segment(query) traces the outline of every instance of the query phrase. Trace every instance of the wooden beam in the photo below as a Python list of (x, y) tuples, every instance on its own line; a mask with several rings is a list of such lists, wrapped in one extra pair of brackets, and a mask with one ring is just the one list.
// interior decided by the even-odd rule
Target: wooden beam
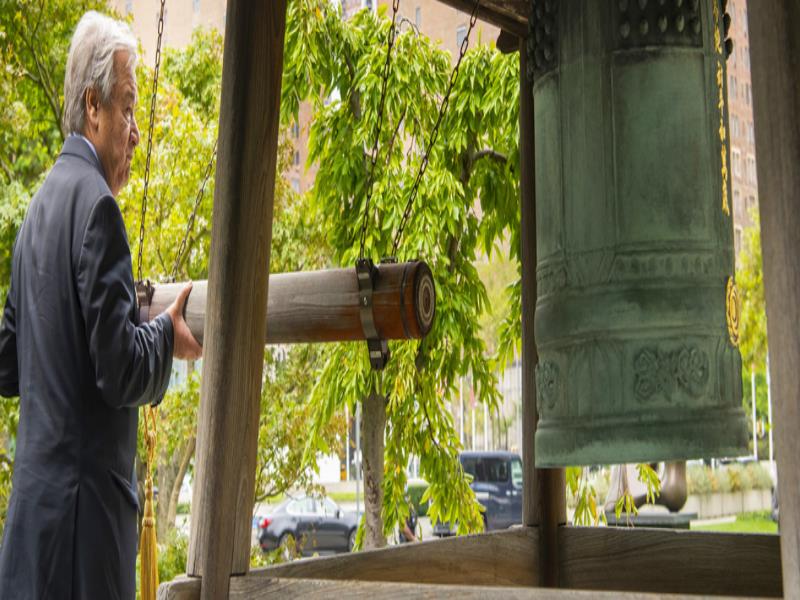
[(770, 356), (770, 366), (779, 488), (781, 545), (785, 589), (800, 599), (800, 435), (800, 329), (800, 159), (800, 38), (800, 4), (795, 0), (774, 0), (756, 4), (751, 1), (748, 9), (753, 100), (764, 281)]
[(520, 68), (520, 141), (521, 248), (522, 276), (522, 385), (523, 459), (523, 525), (538, 526), (541, 530), (537, 570), (540, 576), (538, 585), (553, 587), (558, 586), (558, 528), (566, 523), (566, 490), (564, 469), (535, 469), (534, 439), (538, 420), (536, 401), (535, 370), (538, 360), (534, 331), (534, 319), (537, 296), (536, 263), (536, 208), (534, 167), (535, 163), (535, 131), (532, 89), (527, 76), (527, 53), (526, 38), (519, 40)]
[(416, 583), (515, 586), (536, 586), (537, 530), (532, 528), (516, 528), (508, 530), (477, 535), (428, 540), (422, 543), (407, 544), (376, 550), (292, 562), (253, 571), (252, 576), (268, 578), (277, 577), (337, 579), (357, 579), (363, 581), (385, 581), (408, 582), (410, 577)]
[[(368, 582), (349, 580), (317, 580), (308, 578), (294, 579), (263, 578), (250, 576), (231, 578), (231, 598), (237, 600), (283, 599), (324, 600), (335, 598), (406, 600), (410, 598), (453, 598), (457, 600), (489, 599), (506, 600), (698, 600), (699, 596), (654, 594), (637, 592), (615, 592), (479, 586), (376, 582)], [(158, 600), (196, 600), (199, 596), (199, 581), (183, 579), (159, 588)], [(714, 600), (733, 600), (730, 596), (713, 595)]]
[[(269, 275), (266, 344), (286, 344), (353, 341), (365, 339), (361, 322), (358, 283), (355, 268)], [(414, 262), (380, 265), (372, 297), (375, 327), (385, 340), (418, 339), (430, 332), (436, 310), (436, 292), (431, 271), (424, 262)], [(207, 295), (206, 281), (195, 281), (184, 312), (187, 323), (197, 341), (203, 344)], [(143, 304), (139, 310), (142, 321), (149, 321), (165, 311), (186, 284), (182, 283), (157, 284), (150, 304)]]
[(634, 591), (660, 593), (722, 594), (737, 596), (778, 597), (782, 596), (779, 539), (777, 535), (716, 533), (679, 530), (564, 527), (560, 529), (559, 538), (560, 579), (562, 587), (577, 589)]
[(202, 577), (202, 599), (227, 599), (230, 575), (248, 573), (251, 527), (266, 316), (273, 201), (278, 145), (280, 98), (286, 11), (286, 0), (252, 2), (229, 0), (227, 5), (219, 133), (219, 149), (209, 266), (209, 290), (205, 323), (206, 336), (197, 441), (197, 456), (187, 573)]
[[(267, 600), (275, 598), (313, 600), (327, 600), (331, 598), (344, 598), (356, 600), (370, 600), (377, 598), (404, 600), (411, 598), (437, 600), (441, 598), (449, 598), (457, 600), (613, 600), (662, 600), (664, 596), (638, 593), (621, 595), (617, 593), (587, 592), (568, 590), (555, 590), (457, 585), (434, 585), (430, 584), (316, 580), (308, 579), (273, 579), (258, 581), (250, 576), (231, 583), (231, 598), (238, 600)], [(670, 596), (674, 600), (682, 597)]]
[[(528, 9), (527, 0), (482, 0), (478, 10), (478, 18), (502, 29), (519, 37), (526, 37), (528, 28)], [(475, 4), (474, 0), (440, 0), (440, 2), (466, 13), (471, 14)]]
[[(645, 597), (645, 593), (672, 594), (705, 594), (753, 597), (779, 597), (782, 593), (779, 540), (777, 535), (731, 534), (671, 530), (561, 527), (558, 532), (561, 586), (575, 590), (596, 590), (590, 593), (611, 592), (621, 598)], [(237, 597), (233, 590), (247, 590), (251, 593), (267, 588), (274, 579), (319, 579), (368, 582), (410, 582), (443, 586), (470, 586), (482, 592), (484, 586), (491, 586), (506, 594), (515, 593), (520, 586), (535, 587), (539, 576), (537, 572), (539, 546), (536, 528), (517, 528), (507, 531), (429, 541), (358, 553), (296, 561), (253, 571), (245, 578), (231, 577), (231, 597)], [(198, 597), (199, 580), (182, 578), (162, 585), (159, 590), (160, 600), (193, 600)], [(535, 598), (576, 598), (561, 590), (530, 589)], [(370, 588), (378, 591), (391, 590), (384, 597), (392, 597), (393, 588)]]

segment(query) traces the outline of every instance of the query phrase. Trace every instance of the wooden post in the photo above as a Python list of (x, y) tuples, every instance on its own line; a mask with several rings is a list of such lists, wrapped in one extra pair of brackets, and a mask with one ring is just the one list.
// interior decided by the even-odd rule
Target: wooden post
[(536, 265), (536, 247), (534, 113), (532, 90), (527, 75), (527, 46), (525, 38), (519, 43), (520, 61), (520, 181), (521, 209), (522, 307), (522, 395), (524, 496), (523, 501), (523, 525), (540, 527), (538, 562), (538, 569), (541, 586), (558, 587), (558, 558), (557, 539), (558, 527), (566, 523), (565, 469), (535, 469), (534, 439), (538, 418), (536, 402), (535, 370), (538, 360), (534, 331), (534, 319), (537, 296)]
[(800, 4), (795, 0), (772, 0), (768, 2), (751, 3), (748, 9), (753, 96), (764, 278), (770, 354), (770, 370), (775, 416), (775, 438), (779, 485), (780, 525), (783, 585), (787, 598), (800, 598), (800, 435), (800, 345), (800, 241), (800, 80), (797, 73), (800, 68)]
[(230, 576), (248, 573), (260, 398), (265, 332), (274, 188), (277, 157), (281, 82), (287, 0), (260, 2), (229, 0), (227, 6), (216, 184), (209, 266), (209, 284), (205, 325), (206, 338), (197, 443), (197, 456), (187, 574), (202, 577), (202, 599), (228, 598)]

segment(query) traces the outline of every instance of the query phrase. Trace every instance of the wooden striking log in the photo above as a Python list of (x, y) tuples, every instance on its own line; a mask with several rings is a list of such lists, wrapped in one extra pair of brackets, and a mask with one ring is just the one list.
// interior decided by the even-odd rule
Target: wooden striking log
[[(365, 340), (360, 318), (359, 291), (355, 269), (334, 269), (321, 271), (278, 274), (270, 275), (268, 289), (267, 328), (265, 339), (266, 344), (307, 343)], [(429, 267), (423, 262), (415, 262), (382, 264), (377, 266), (378, 274), (373, 293), (374, 320), (377, 330), (383, 339), (420, 339), (428, 333), (433, 323), (436, 302), (434, 282)], [(185, 316), (188, 325), (199, 343), (203, 344), (207, 281), (195, 281), (186, 305)], [(173, 301), (185, 283), (157, 284), (149, 304), (143, 303), (140, 309), (140, 318), (147, 322), (164, 311)]]

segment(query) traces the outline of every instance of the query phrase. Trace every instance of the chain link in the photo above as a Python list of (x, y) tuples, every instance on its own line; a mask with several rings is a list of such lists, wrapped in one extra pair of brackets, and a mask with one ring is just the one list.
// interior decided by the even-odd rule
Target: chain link
[(375, 129), (373, 145), (370, 160), (370, 170), (367, 181), (366, 190), (366, 199), (361, 232), (359, 258), (364, 258), (364, 253), (369, 213), (369, 208), (373, 191), (375, 168), (378, 157), (378, 147), (382, 124), (385, 101), (391, 58), (391, 52), (394, 44), (396, 33), (396, 18), (399, 7), (399, 0), (393, 0), (393, 8), (392, 21), (388, 35), (386, 56), (383, 69), (381, 92)]
[(150, 167), (157, 92), (158, 79), (160, 67), (161, 53), (161, 46), (163, 34), (164, 20), (165, 0), (161, 0), (160, 5), (158, 28), (158, 33), (155, 58), (155, 65), (149, 119), (149, 127), (145, 169), (143, 194), (141, 206), (139, 240), (137, 267), (137, 280), (142, 282), (142, 262), (145, 228), (145, 222), (147, 206), (147, 196), (150, 173)]
[(401, 238), (410, 216), (412, 206), (418, 193), (418, 189), (422, 178), (428, 166), (431, 151), (435, 144), (443, 117), (449, 105), (450, 96), (457, 78), (460, 66), (469, 44), (470, 35), (477, 21), (477, 11), (481, 0), (476, 0), (470, 18), (468, 31), (461, 44), (459, 55), (456, 64), (451, 73), (447, 90), (440, 106), (436, 122), (430, 136), (413, 185), (398, 229), (394, 239), (391, 256), (396, 256)]
[(181, 258), (186, 249), (189, 236), (193, 228), (200, 204), (203, 197), (206, 185), (210, 177), (212, 169), (217, 152), (217, 140), (215, 142), (211, 157), (207, 165), (203, 180), (200, 188), (198, 191), (190, 218), (189, 218), (185, 232), (176, 254), (172, 272), (172, 280), (176, 278), (180, 264)]

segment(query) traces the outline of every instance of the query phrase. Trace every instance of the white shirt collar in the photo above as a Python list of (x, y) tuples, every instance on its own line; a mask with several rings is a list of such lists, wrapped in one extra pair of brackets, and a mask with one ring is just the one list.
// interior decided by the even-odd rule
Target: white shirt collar
[(81, 138), (88, 145), (95, 157), (99, 163), (99, 158), (97, 154), (96, 150), (94, 146), (90, 140), (82, 134), (73, 132), (69, 135)]

